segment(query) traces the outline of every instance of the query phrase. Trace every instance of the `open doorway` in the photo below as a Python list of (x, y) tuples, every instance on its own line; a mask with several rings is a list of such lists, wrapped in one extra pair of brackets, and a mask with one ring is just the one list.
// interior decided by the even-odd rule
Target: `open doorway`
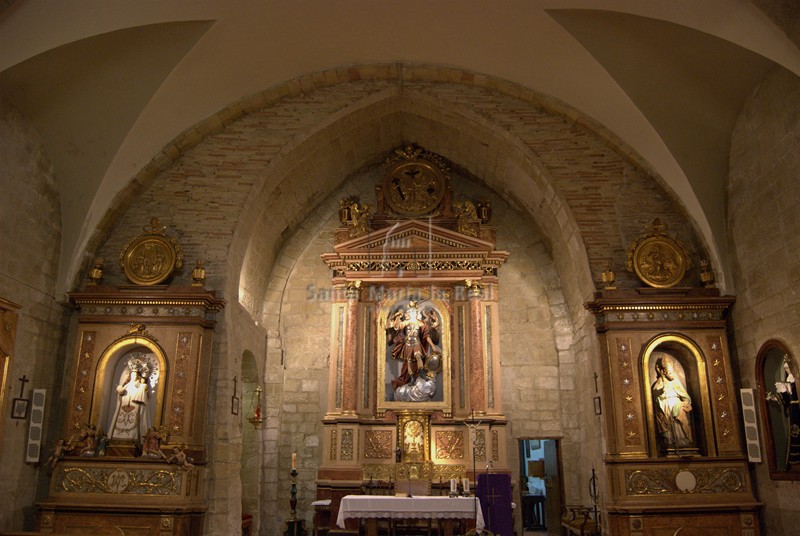
[(520, 503), (522, 507), (522, 524), (525, 534), (560, 534), (560, 518), (562, 506), (562, 493), (559, 442), (555, 439), (519, 439), (520, 476)]

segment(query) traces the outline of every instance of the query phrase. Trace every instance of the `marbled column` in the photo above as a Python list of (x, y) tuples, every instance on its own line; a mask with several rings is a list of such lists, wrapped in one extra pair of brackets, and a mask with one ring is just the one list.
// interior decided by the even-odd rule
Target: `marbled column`
[(485, 415), (486, 407), (484, 367), (483, 334), (481, 317), (482, 313), (482, 288), (479, 284), (472, 282), (467, 289), (467, 293), (469, 300), (470, 328), (470, 351), (469, 355), (470, 369), (470, 398), (472, 411), (477, 415)]
[(342, 414), (347, 415), (356, 415), (357, 388), (358, 384), (356, 372), (357, 352), (358, 310), (358, 305), (360, 294), (360, 283), (349, 283), (346, 291), (347, 303), (345, 314), (344, 353), (342, 371)]

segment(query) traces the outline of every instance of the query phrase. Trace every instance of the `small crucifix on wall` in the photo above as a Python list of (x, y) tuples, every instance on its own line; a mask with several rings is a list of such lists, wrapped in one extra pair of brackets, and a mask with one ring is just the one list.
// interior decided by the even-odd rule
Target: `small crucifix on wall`
[(234, 416), (239, 414), (240, 399), (236, 395), (238, 378), (236, 375), (233, 380), (234, 386), (233, 394), (231, 398), (231, 412)]
[(19, 397), (12, 400), (12, 409), (11, 418), (16, 419), (26, 419), (28, 412), (28, 408), (30, 403), (30, 399), (23, 398), (24, 394), (25, 384), (30, 381), (25, 374), (18, 380), (21, 382), (20, 393)]

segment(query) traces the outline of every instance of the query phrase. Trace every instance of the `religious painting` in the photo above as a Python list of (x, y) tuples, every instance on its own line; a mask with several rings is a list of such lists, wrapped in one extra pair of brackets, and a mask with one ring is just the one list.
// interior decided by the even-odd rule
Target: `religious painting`
[(16, 419), (24, 419), (27, 417), (30, 400), (21, 398), (14, 398), (12, 404), (12, 411), (11, 418)]
[(378, 408), (380, 412), (390, 409), (442, 409), (450, 413), (450, 317), (448, 304), (438, 299), (426, 297), (422, 292), (411, 292), (398, 299), (387, 298), (378, 306)]
[(666, 336), (658, 339), (649, 346), (644, 359), (645, 397), (648, 402), (648, 415), (651, 441), (658, 456), (690, 456), (701, 455), (705, 449), (705, 437), (704, 427), (710, 420), (710, 416), (707, 412), (708, 405), (703, 394), (706, 390), (705, 365), (698, 349), (687, 340), (676, 336)]

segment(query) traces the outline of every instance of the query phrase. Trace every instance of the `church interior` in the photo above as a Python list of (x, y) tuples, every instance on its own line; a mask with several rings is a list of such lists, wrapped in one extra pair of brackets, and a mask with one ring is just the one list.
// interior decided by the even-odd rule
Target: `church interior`
[(800, 210), (800, 4), (789, 0), (690, 0), (326, 1), (177, 0), (165, 2), (0, 0), (0, 535), (70, 534), (166, 536), (443, 534), (669, 536), (793, 535), (800, 524)]

